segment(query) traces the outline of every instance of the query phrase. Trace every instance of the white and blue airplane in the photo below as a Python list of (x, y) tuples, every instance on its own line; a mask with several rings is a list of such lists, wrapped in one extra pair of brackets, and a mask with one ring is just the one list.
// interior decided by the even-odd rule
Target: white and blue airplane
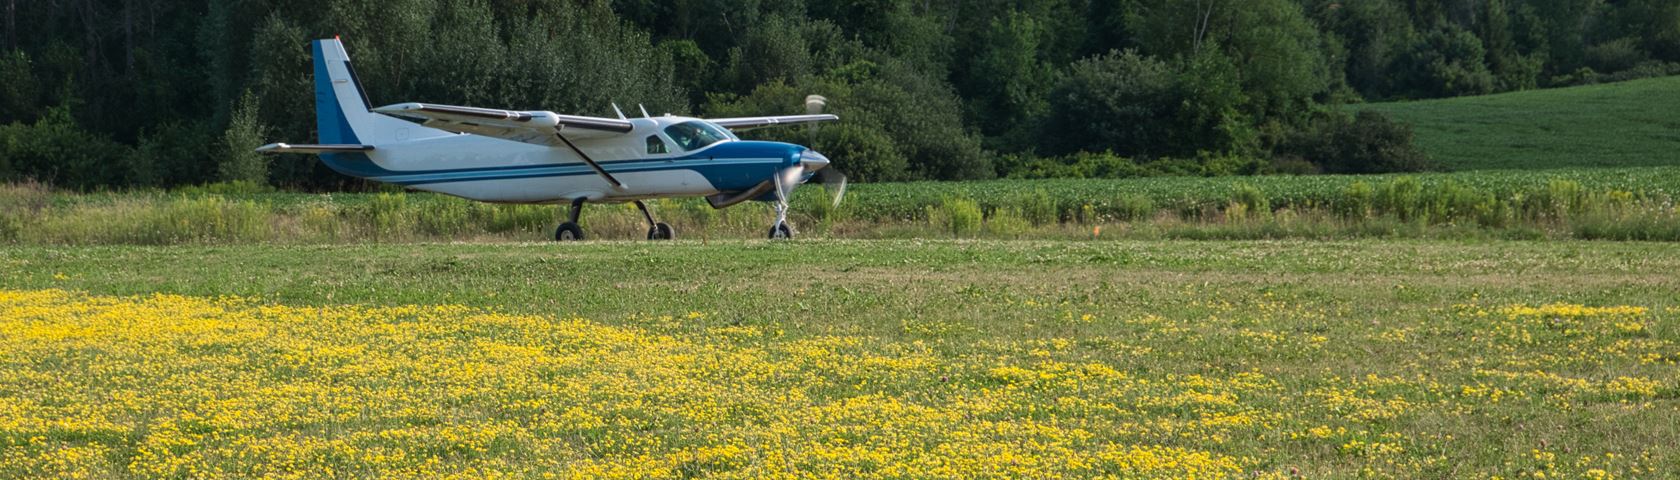
[(267, 154), (290, 153), (317, 154), (326, 166), (346, 175), (490, 203), (571, 204), (569, 218), (555, 230), (555, 240), (582, 240), (585, 235), (577, 223), (584, 203), (635, 203), (649, 223), (648, 239), (673, 239), (675, 233), (667, 223), (656, 222), (643, 199), (700, 196), (719, 209), (751, 200), (774, 202), (775, 222), (768, 233), (771, 239), (791, 238), (793, 231), (787, 220), (788, 198), (795, 187), (821, 174), (838, 204), (845, 190), (845, 177), (829, 167), (830, 160), (812, 149), (788, 143), (740, 140), (731, 130), (832, 121), (839, 117), (819, 113), (826, 100), (814, 95), (807, 99), (807, 115), (712, 119), (648, 115), (644, 108), (641, 118), (628, 118), (614, 105), (618, 119), (567, 115), (546, 111), (519, 111), (414, 103), (371, 107), (340, 40), (336, 38), (313, 41), (314, 75), (319, 144), (267, 144), (256, 151)]

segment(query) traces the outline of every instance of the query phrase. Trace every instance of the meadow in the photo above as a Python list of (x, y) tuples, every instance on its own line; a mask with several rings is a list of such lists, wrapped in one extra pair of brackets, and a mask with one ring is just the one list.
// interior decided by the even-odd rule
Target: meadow
[(1662, 77), (1604, 84), (1435, 100), (1370, 104), (1352, 107), (1378, 111), (1414, 126), (1418, 146), (1443, 167), (1450, 170), (1583, 168), (1598, 167), (1669, 166), (1680, 164), (1680, 117), (1673, 113), (1680, 109), (1680, 77)]
[(1662, 243), (1547, 241), (1151, 241), (798, 240), (790, 242), (724, 241), (353, 245), (3, 246), (0, 256), (0, 478), (340, 477), (529, 478), (1675, 478), (1680, 449), (1680, 258)]
[[(1465, 238), (1680, 240), (1680, 212), (1673, 201), (1680, 188), (1680, 167), (1495, 171), (1360, 176), (1171, 177), (1116, 180), (1017, 180), (860, 184), (852, 187), (840, 208), (832, 206), (819, 186), (797, 190), (792, 210), (795, 226), (806, 234), (828, 238), (1253, 239), (1302, 238)], [(303, 244), (428, 241), (527, 241), (549, 238), (562, 210), (558, 206), (485, 204), (433, 194), (408, 192), (311, 194), (231, 189), (224, 185), (169, 192), (152, 191), (69, 193), (34, 184), (0, 185), (0, 244), (149, 244), (280, 243)], [(771, 216), (767, 206), (755, 203), (717, 211), (697, 199), (652, 202), (658, 217), (676, 227), (679, 238), (719, 239), (760, 237)], [(618, 204), (588, 206), (582, 223), (592, 239), (643, 239), (647, 227), (632, 205)]]

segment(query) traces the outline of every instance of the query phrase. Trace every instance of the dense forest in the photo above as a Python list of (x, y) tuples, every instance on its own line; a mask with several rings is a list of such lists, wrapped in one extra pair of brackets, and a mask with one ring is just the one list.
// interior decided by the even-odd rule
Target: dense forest
[(270, 141), (311, 142), (314, 119), (308, 40), (341, 34), (375, 105), (413, 101), (610, 116), (612, 102), (653, 112), (721, 116), (799, 112), (806, 93), (824, 94), (844, 121), (818, 130), (783, 130), (772, 135), (823, 150), (856, 179), (873, 180), (1403, 171), (1430, 167), (1411, 143), (1410, 128), (1373, 113), (1349, 114), (1348, 103), (1472, 95), (1680, 73), (1680, 2), (1669, 0), (280, 0), (0, 0), (0, 180), (37, 179), (70, 188), (169, 186), (248, 179), (295, 188), (357, 187), (306, 157), (261, 158), (249, 149)]

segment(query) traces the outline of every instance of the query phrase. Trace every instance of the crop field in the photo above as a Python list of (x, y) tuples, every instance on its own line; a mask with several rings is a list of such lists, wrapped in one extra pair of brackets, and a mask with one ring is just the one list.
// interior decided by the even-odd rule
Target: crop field
[(679, 478), (1675, 478), (1680, 451), (1680, 254), (1661, 243), (1368, 241), (1130, 242), (800, 240), (786, 243), (719, 241), (275, 246), (0, 246), (0, 478), (434, 477)]
[(1418, 146), (1444, 167), (1454, 170), (1658, 166), (1680, 165), (1680, 117), (1673, 112), (1680, 111), (1680, 77), (1665, 77), (1606, 84), (1425, 101), (1371, 104), (1363, 107), (1382, 112), (1414, 126)]

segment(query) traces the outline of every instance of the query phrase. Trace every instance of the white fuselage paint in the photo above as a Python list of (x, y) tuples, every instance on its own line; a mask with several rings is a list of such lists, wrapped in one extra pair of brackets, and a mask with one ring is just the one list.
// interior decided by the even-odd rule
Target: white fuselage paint
[[(694, 120), (683, 116), (631, 119), (636, 128), (629, 133), (604, 136), (583, 129), (566, 134), (576, 146), (613, 173), (617, 161), (663, 159), (667, 162), (637, 163), (638, 167), (660, 167), (656, 170), (616, 172), (612, 175), (625, 185), (620, 190), (592, 171), (571, 148), (555, 148), (468, 134), (433, 135), (436, 130), (415, 124), (395, 127), (394, 138), (409, 137), (408, 129), (425, 130), (428, 135), (418, 140), (383, 143), (366, 155), (378, 166), (394, 173), (367, 177), (371, 180), (405, 184), (411, 188), (447, 194), (480, 201), (508, 203), (554, 203), (582, 197), (592, 201), (624, 201), (653, 198), (707, 196), (721, 191), (698, 172), (680, 167), (699, 165), (703, 162), (736, 164), (757, 163), (772, 165), (784, 160), (776, 158), (720, 159), (692, 158), (735, 139), (718, 142), (692, 152), (684, 152), (663, 132), (664, 126)], [(533, 176), (525, 178), (476, 179), (472, 177), (496, 177), (502, 170), (490, 170), (472, 173), (402, 173), (436, 171), (468, 171), (475, 169), (505, 169), (529, 167), (531, 172), (588, 172), (581, 174)], [(647, 136), (657, 136), (666, 146), (667, 154), (648, 153)]]

